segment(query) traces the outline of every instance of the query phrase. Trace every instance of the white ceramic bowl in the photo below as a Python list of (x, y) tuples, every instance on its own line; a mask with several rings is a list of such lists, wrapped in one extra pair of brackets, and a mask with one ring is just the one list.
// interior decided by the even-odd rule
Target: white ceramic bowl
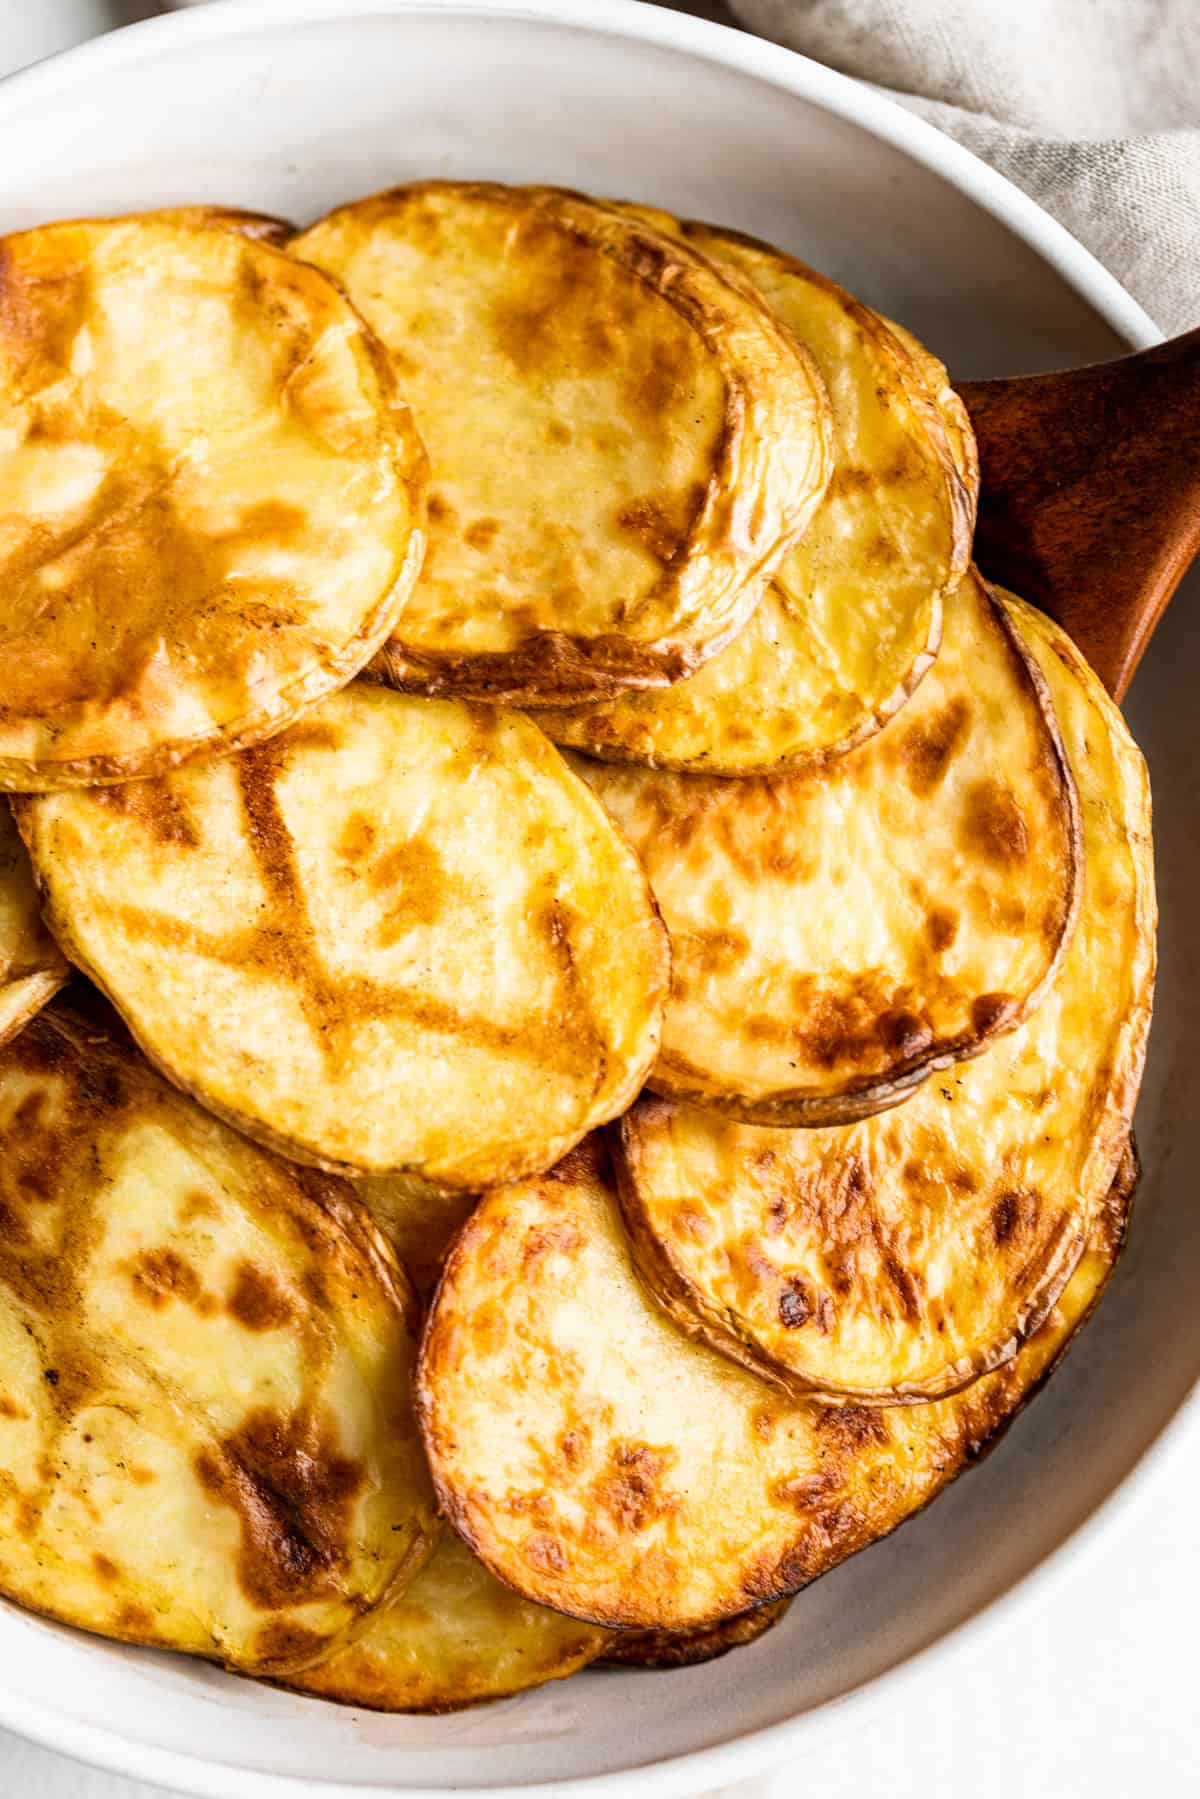
[[(1148, 319), (1083, 250), (1021, 195), (938, 134), (849, 81), (756, 39), (627, 0), (235, 0), (139, 25), (27, 72), (0, 87), (0, 229), (63, 215), (216, 199), (309, 219), (335, 202), (420, 174), (547, 179), (640, 198), (772, 237), (909, 323), (964, 377), (1078, 363), (1156, 338)], [(543, 1791), (693, 1793), (778, 1761), (906, 1680), (926, 1679), (950, 1637), (1090, 1541), (1141, 1457), (1181, 1407), (1200, 1369), (1200, 1213), (1191, 1194), (1200, 1145), (1200, 1013), (1187, 988), (1200, 955), (1195, 689), (1200, 660), (1200, 608), (1180, 595), (1136, 682), (1130, 710), (1154, 774), (1163, 911), (1161, 996), (1138, 1132), (1147, 1168), (1131, 1243), (1115, 1285), (1071, 1360), (982, 1470), (957, 1484), (932, 1510), (809, 1590), (778, 1630), (732, 1660), (669, 1675), (590, 1674), (490, 1708), (439, 1719), (382, 1718), (288, 1696), (183, 1659), (118, 1648), (0, 1607), (0, 1723), (90, 1762), (219, 1799)]]

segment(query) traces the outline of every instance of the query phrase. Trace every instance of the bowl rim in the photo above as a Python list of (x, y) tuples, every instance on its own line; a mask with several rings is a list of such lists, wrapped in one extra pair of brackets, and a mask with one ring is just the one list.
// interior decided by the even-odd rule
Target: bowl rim
[[(773, 85), (858, 126), (936, 172), (1027, 244), (1134, 350), (1162, 342), (1163, 333), (1099, 260), (1030, 197), (951, 138), (876, 90), (774, 42), (644, 0), (348, 0), (212, 0), (205, 6), (143, 20), (66, 50), (0, 80), (0, 124), (41, 102), (166, 50), (202, 43), (232, 42), (274, 23), (352, 22), (357, 18), (406, 14), (546, 23), (681, 51)], [(1200, 1416), (1199, 1379), (1119, 1483), (1059, 1544), (978, 1610), (899, 1662), (834, 1699), (742, 1736), (625, 1770), (548, 1782), (454, 1786), (458, 1799), (555, 1799), (630, 1799), (635, 1792), (673, 1799), (767, 1771), (788, 1757), (844, 1736), (925, 1676), (938, 1658), (982, 1649), (1038, 1587), (1044, 1592), (1102, 1549), (1131, 1500), (1154, 1472), (1178, 1458), (1183, 1440)], [(203, 1799), (386, 1799), (443, 1799), (448, 1789), (351, 1784), (270, 1772), (148, 1744), (64, 1714), (0, 1687), (0, 1727), (77, 1761)]]

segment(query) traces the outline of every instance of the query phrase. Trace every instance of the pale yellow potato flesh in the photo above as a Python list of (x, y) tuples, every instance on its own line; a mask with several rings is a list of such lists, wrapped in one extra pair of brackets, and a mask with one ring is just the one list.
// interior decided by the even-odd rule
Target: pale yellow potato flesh
[(44, 1013), (0, 1054), (0, 1592), (26, 1606), (102, 1635), (196, 1653), (245, 1672), (278, 1673), (322, 1658), (421, 1565), (435, 1542), (432, 1492), (412, 1413), (415, 1303), (398, 1267), (345, 1184), (289, 1166), (250, 1144), (162, 1082), (123, 1036), (56, 1009)]
[(607, 1651), (615, 1639), (612, 1632), (525, 1600), (495, 1578), (452, 1531), (441, 1536), (431, 1559), (394, 1603), (374, 1614), (356, 1640), (313, 1669), (286, 1682), (297, 1690), (352, 1706), (395, 1712), (443, 1712), (501, 1699), (577, 1672)]
[(674, 970), (660, 1057), (649, 1079), (654, 1091), (720, 1110), (746, 1123), (818, 1126), (844, 1122), (894, 1105), (933, 1071), (978, 1053), (1036, 1006), (1069, 934), (1080, 885), (1076, 796), (1040, 677), (982, 582), (973, 574), (947, 599), (944, 642), (936, 666), (903, 712), (870, 741), (832, 763), (785, 775), (729, 780), (571, 758), (640, 854), (671, 937)]
[(0, 798), (0, 1045), (8, 1041), (53, 997), (69, 978), (70, 968), (44, 924), (29, 859), (7, 804)]
[(266, 738), (361, 669), (398, 621), (424, 553), (424, 460), (419, 439), (377, 343), (336, 286), (259, 238), (257, 220), (196, 208), (185, 213), (56, 224), (0, 239), (0, 576), (6, 599), (0, 626), (0, 787), (19, 791), (118, 781), (162, 770), (199, 751), (226, 749)]
[(943, 596), (963, 577), (969, 560), (973, 501), (958, 476), (941, 417), (922, 376), (884, 322), (840, 288), (783, 253), (710, 227), (685, 226), (654, 213), (650, 217), (752, 283), (813, 356), (830, 396), (834, 427), (833, 475), (808, 530), (779, 566), (770, 590), (744, 630), (693, 676), (667, 689), (547, 714), (544, 726), (556, 740), (602, 757), (671, 769), (742, 775), (827, 761), (870, 736), (904, 704), (931, 665), (940, 641)]
[(1081, 1252), (1126, 1140), (1142, 1071), (1153, 989), (1156, 921), (1147, 773), (1119, 712), (1057, 625), (1012, 598), (1011, 614), (1049, 684), (1079, 785), (1085, 853), (1080, 916), (1059, 972), (1035, 1014), (978, 1060), (932, 1080), (901, 1108), (852, 1126), (818, 1131), (763, 1130), (728, 1123), (710, 1112), (662, 1101), (641, 1101), (622, 1122), (619, 1161), (623, 1205), (644, 1276), (680, 1326), (797, 1391), (808, 1389), (886, 1403), (949, 1392), (1011, 1357), (1054, 1303)]
[(674, 1328), (636, 1277), (614, 1197), (592, 1139), (549, 1175), (492, 1191), (456, 1241), (425, 1333), (418, 1378), (419, 1407), (441, 1503), (452, 1523), (498, 1576), (530, 1599), (611, 1626), (684, 1631), (788, 1595), (894, 1528), (936, 1495), (1004, 1424), (1043, 1378), (1101, 1290), (1119, 1247), (1126, 1184), (1094, 1224), (1090, 1244), (1058, 1302), (1014, 1360), (959, 1394), (927, 1405), (877, 1409), (794, 1400)]
[(558, 189), (426, 181), (335, 210), (296, 239), (291, 249), (338, 278), (391, 353), (431, 458), (430, 541), (425, 568), (384, 658), (389, 677), (406, 689), (554, 703), (628, 687), (662, 686), (695, 668), (746, 623), (773, 566), (807, 522), (828, 478), (829, 405), (815, 367), (778, 326), (751, 287), (724, 281), (705, 257), (620, 210)]
[(364, 681), (328, 698), (292, 731), (241, 755), (190, 764), (154, 782), (21, 799), (19, 818), (65, 952), (108, 993), (152, 1061), (219, 1115), (294, 1158), (349, 1174), (412, 1172), (438, 1185), (472, 1189), (550, 1164), (594, 1125), (618, 1115), (632, 1102), (657, 1052), (669, 953), (642, 869), (596, 799), (528, 718), (491, 707), (409, 698)]

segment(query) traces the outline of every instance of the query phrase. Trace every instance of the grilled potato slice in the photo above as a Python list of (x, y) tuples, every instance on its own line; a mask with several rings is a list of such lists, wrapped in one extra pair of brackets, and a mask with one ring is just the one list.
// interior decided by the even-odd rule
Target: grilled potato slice
[(19, 816), (64, 949), (109, 994), (153, 1062), (222, 1117), (294, 1158), (350, 1174), (410, 1171), (437, 1184), (470, 1189), (549, 1165), (591, 1127), (627, 1108), (655, 1057), (668, 978), (667, 943), (637, 858), (543, 734), (523, 716), (451, 701), (420, 701), (357, 682), (282, 736), (240, 756), (196, 762), (150, 783), (22, 798)]
[(745, 623), (775, 562), (807, 521), (828, 477), (828, 405), (819, 377), (747, 284), (725, 281), (706, 258), (619, 210), (561, 190), (429, 181), (380, 194), (336, 211), (301, 235), (291, 247), (341, 281), (392, 354), (431, 457), (430, 547), (422, 577), (384, 656), (389, 677), (408, 690), (547, 703), (666, 683), (698, 667)]
[[(390, 1711), (446, 1711), (501, 1698), (571, 1674), (610, 1648), (615, 1634), (522, 1599), (497, 1580), (454, 1533), (446, 1529), (429, 1562), (396, 1602), (375, 1613), (354, 1642), (289, 1684), (314, 1695), (357, 1706)], [(394, 1246), (422, 1295), (434, 1286), (451, 1239), (475, 1204), (475, 1196), (440, 1192), (409, 1177), (384, 1177), (358, 1184), (358, 1193)]]
[[(808, 532), (781, 563), (772, 586), (745, 630), (696, 674), (663, 692), (623, 695), (603, 704), (549, 714), (544, 726), (556, 740), (605, 758), (677, 770), (743, 775), (826, 762), (869, 737), (906, 702), (937, 654), (942, 625), (942, 596), (960, 581), (969, 563), (973, 500), (960, 481), (940, 415), (922, 374), (882, 320), (840, 288), (784, 254), (735, 234), (650, 215), (753, 283), (814, 357), (830, 395), (834, 426), (834, 472)], [(960, 402), (955, 427), (971, 434)]]
[(650, 1670), (677, 1669), (701, 1664), (721, 1657), (760, 1638), (781, 1621), (791, 1604), (790, 1598), (766, 1603), (751, 1611), (685, 1632), (651, 1631), (628, 1631), (619, 1633), (604, 1651), (601, 1666), (632, 1667)]
[(1013, 1361), (958, 1395), (930, 1404), (884, 1410), (789, 1399), (725, 1358), (681, 1335), (647, 1295), (634, 1273), (616, 1205), (593, 1138), (551, 1174), (488, 1193), (453, 1247), (422, 1345), (418, 1390), (424, 1431), (442, 1504), (453, 1524), (497, 1575), (529, 1598), (604, 1624), (674, 1631), (693, 1629), (793, 1592), (898, 1525), (933, 1497), (1003, 1425), (1049, 1369), (1095, 1300), (1116, 1256), (1123, 1205), (1106, 1210), (1058, 1305)]
[(26, 1606), (103, 1635), (197, 1653), (249, 1673), (286, 1671), (319, 1659), (420, 1566), (435, 1540), (432, 1494), (411, 1410), (414, 1303), (398, 1267), (345, 1184), (290, 1167), (244, 1141), (161, 1081), (127, 1042), (92, 1022), (49, 1010), (0, 1053), (0, 1591)]
[(0, 572), (6, 599), (0, 626), (0, 786), (21, 791), (120, 781), (161, 771), (197, 751), (226, 749), (264, 739), (358, 672), (397, 622), (423, 555), (424, 457), (408, 411), (398, 400), (378, 345), (334, 284), (231, 223), (235, 214), (192, 212), (50, 225), (0, 240)]
[(610, 1650), (616, 1634), (526, 1600), (496, 1579), (454, 1532), (444, 1533), (431, 1559), (395, 1602), (373, 1614), (356, 1640), (320, 1665), (286, 1682), (297, 1690), (356, 1707), (393, 1712), (445, 1712), (504, 1698), (574, 1673)]
[(32, 868), (7, 804), (0, 800), (0, 1046), (19, 1031), (64, 985), (70, 973), (69, 966), (42, 921)]
[(983, 583), (973, 575), (947, 600), (945, 638), (936, 667), (903, 713), (871, 741), (834, 763), (788, 775), (737, 781), (572, 760), (639, 851), (672, 939), (674, 981), (652, 1088), (756, 1123), (818, 1126), (864, 1117), (896, 1103), (935, 1070), (977, 1053), (1031, 1012), (1052, 975), (1073, 919), (1079, 881), (1075, 792), (1039, 676)]
[(622, 1199), (642, 1273), (678, 1325), (789, 1387), (886, 1402), (950, 1392), (1007, 1359), (1048, 1313), (1079, 1255), (1128, 1133), (1141, 1074), (1153, 986), (1155, 917), (1148, 792), (1144, 766), (1115, 707), (1056, 625), (1013, 600), (1013, 615), (1051, 687), (1079, 784), (1086, 849), (1083, 904), (1072, 941), (1049, 994), (1033, 1017), (976, 1063), (931, 1082), (901, 1109), (848, 1128), (801, 1132), (740, 1127), (701, 1110), (660, 1101), (643, 1102), (623, 1121), (618, 1155)]

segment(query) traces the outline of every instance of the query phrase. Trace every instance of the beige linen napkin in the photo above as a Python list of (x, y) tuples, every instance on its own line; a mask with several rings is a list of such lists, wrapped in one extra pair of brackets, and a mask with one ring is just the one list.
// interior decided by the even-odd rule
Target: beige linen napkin
[(693, 0), (667, 0), (679, 9), (737, 23), (880, 88), (949, 133), (1023, 188), (1096, 254), (1169, 334), (1200, 324), (1200, 0)]

